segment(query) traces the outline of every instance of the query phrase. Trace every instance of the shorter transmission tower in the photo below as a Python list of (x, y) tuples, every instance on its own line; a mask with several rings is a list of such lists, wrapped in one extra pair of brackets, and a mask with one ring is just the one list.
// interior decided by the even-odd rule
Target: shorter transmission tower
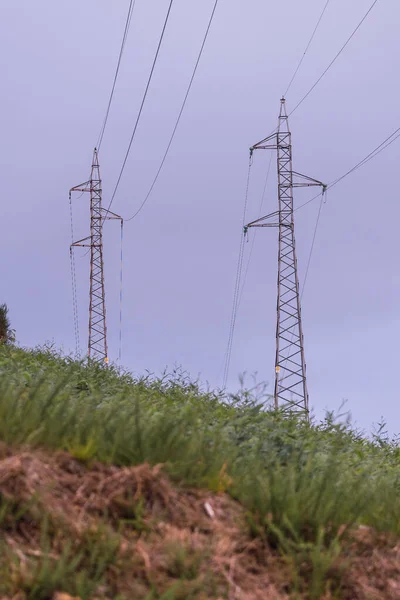
[(70, 189), (70, 201), (72, 192), (90, 192), (90, 235), (78, 241), (71, 244), (70, 251), (75, 247), (86, 247), (90, 249), (89, 323), (88, 356), (96, 361), (108, 364), (108, 353), (104, 271), (103, 248), (103, 227), (105, 220), (120, 220), (122, 225), (123, 220), (120, 216), (102, 207), (102, 186), (97, 149), (95, 147), (92, 161), (91, 176), (89, 180)]
[(275, 376), (274, 400), (275, 408), (282, 407), (291, 411), (309, 414), (309, 399), (307, 387), (303, 332), (295, 240), (294, 225), (293, 188), (299, 187), (322, 186), (324, 193), (326, 186), (321, 182), (293, 171), (292, 166), (292, 146), (285, 100), (281, 98), (278, 130), (250, 148), (251, 156), (255, 150), (262, 149), (277, 150), (278, 194), (278, 210), (249, 223), (245, 228), (258, 227), (279, 227), (278, 258), (277, 304)]

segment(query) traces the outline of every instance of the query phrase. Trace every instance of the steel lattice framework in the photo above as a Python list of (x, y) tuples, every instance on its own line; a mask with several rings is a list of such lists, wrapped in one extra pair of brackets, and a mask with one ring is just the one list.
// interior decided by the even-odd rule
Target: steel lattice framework
[(79, 191), (90, 193), (90, 236), (73, 243), (70, 247), (88, 247), (90, 251), (90, 277), (88, 357), (107, 364), (108, 360), (106, 313), (103, 249), (103, 225), (105, 220), (112, 219), (118, 219), (122, 221), (121, 217), (110, 211), (105, 210), (102, 206), (102, 184), (97, 150), (95, 147), (93, 156), (90, 180), (71, 188), (70, 193)]
[(249, 152), (260, 149), (277, 150), (278, 192), (278, 211), (271, 213), (248, 224), (245, 229), (252, 227), (279, 227), (278, 256), (277, 306), (275, 377), (274, 400), (276, 409), (279, 405), (287, 410), (309, 414), (309, 401), (307, 385), (302, 321), (294, 226), (293, 187), (321, 186), (325, 189), (324, 184), (294, 171), (292, 167), (292, 146), (285, 100), (281, 98), (278, 130), (252, 147)]

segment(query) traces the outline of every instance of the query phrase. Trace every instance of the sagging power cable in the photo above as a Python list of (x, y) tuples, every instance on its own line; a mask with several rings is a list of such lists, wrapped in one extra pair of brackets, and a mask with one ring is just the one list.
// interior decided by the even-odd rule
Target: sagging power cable
[(122, 40), (118, 59), (115, 73), (107, 107), (106, 112), (100, 132), (96, 146), (99, 151), (100, 149), (107, 124), (112, 102), (117, 81), (119, 73), (121, 62), (130, 27), (133, 11), (135, 6), (136, 0), (130, 0), (127, 17), (126, 18), (125, 26)]
[(139, 207), (133, 215), (125, 220), (129, 221), (133, 220), (141, 211), (147, 202), (154, 188), (165, 162), (174, 138), (179, 124), (188, 99), (189, 94), (191, 90), (203, 52), (209, 33), (211, 26), (219, 0), (215, 0), (211, 14), (201, 46), (184, 98), (168, 143), (164, 154), (158, 169), (146, 195)]
[(162, 43), (169, 19), (173, 3), (174, 0), (170, 0), (168, 10), (164, 22), (161, 34), (159, 40), (149, 76), (143, 96), (137, 117), (129, 143), (115, 187), (107, 210), (109, 210), (112, 205), (119, 187), (126, 164), (129, 156), (133, 141), (135, 137), (144, 106), (150, 86)]

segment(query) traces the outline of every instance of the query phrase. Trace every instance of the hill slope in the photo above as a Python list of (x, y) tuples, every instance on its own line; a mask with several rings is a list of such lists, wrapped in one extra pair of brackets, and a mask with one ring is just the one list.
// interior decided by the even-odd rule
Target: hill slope
[(293, 418), (256, 407), (250, 392), (230, 399), (203, 392), (179, 373), (161, 380), (149, 379), (137, 381), (130, 376), (61, 358), (49, 351), (28, 351), (0, 348), (0, 593), (4, 598), (67, 599), (68, 595), (84, 599), (171, 599), (198, 598), (287, 599), (291, 598), (400, 599), (400, 549), (399, 450), (397, 444), (381, 438), (371, 442), (345, 425), (334, 424), (331, 419), (312, 427)]

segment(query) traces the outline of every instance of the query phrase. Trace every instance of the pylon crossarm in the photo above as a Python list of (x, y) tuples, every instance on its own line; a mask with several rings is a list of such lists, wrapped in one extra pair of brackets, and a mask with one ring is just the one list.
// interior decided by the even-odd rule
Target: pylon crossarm
[[(102, 208), (102, 212), (107, 215), (105, 218), (111, 220), (111, 219), (115, 219), (123, 221), (123, 218), (115, 213), (107, 209)], [(112, 216), (107, 216), (110, 215)]]
[(292, 170), (292, 175), (295, 176), (299, 177), (305, 180), (304, 182), (298, 182), (294, 181), (293, 183), (293, 187), (303, 187), (320, 186), (324, 188), (327, 188), (326, 184), (325, 184), (320, 181), (300, 173), (293, 171)]
[(81, 243), (91, 239), (91, 237), (89, 236), (71, 244), (70, 247), (70, 248), (78, 246), (83, 247), (89, 247), (92, 245), (90, 244), (85, 244)]
[(80, 184), (77, 186), (75, 186), (70, 189), (70, 193), (75, 191), (90, 192), (91, 190), (91, 188), (86, 186), (89, 184), (90, 186), (90, 180)]
[(257, 224), (250, 226), (253, 227), (279, 227), (279, 223), (263, 223), (259, 224)]
[(247, 225), (246, 224), (246, 228), (254, 227), (259, 226), (257, 227), (264, 226), (272, 226), (274, 227), (279, 226), (279, 223), (263, 224), (259, 224), (261, 223), (267, 219), (271, 219), (271, 218), (279, 216), (279, 211), (275, 211), (275, 212), (269, 214), (263, 217), (257, 219)]
[[(277, 143), (278, 145), (277, 136), (277, 132), (275, 132), (270, 135), (252, 146), (250, 149), (250, 153), (255, 150), (258, 149), (277, 149)], [(273, 139), (277, 140), (276, 141), (275, 144), (268, 144), (266, 143)]]

